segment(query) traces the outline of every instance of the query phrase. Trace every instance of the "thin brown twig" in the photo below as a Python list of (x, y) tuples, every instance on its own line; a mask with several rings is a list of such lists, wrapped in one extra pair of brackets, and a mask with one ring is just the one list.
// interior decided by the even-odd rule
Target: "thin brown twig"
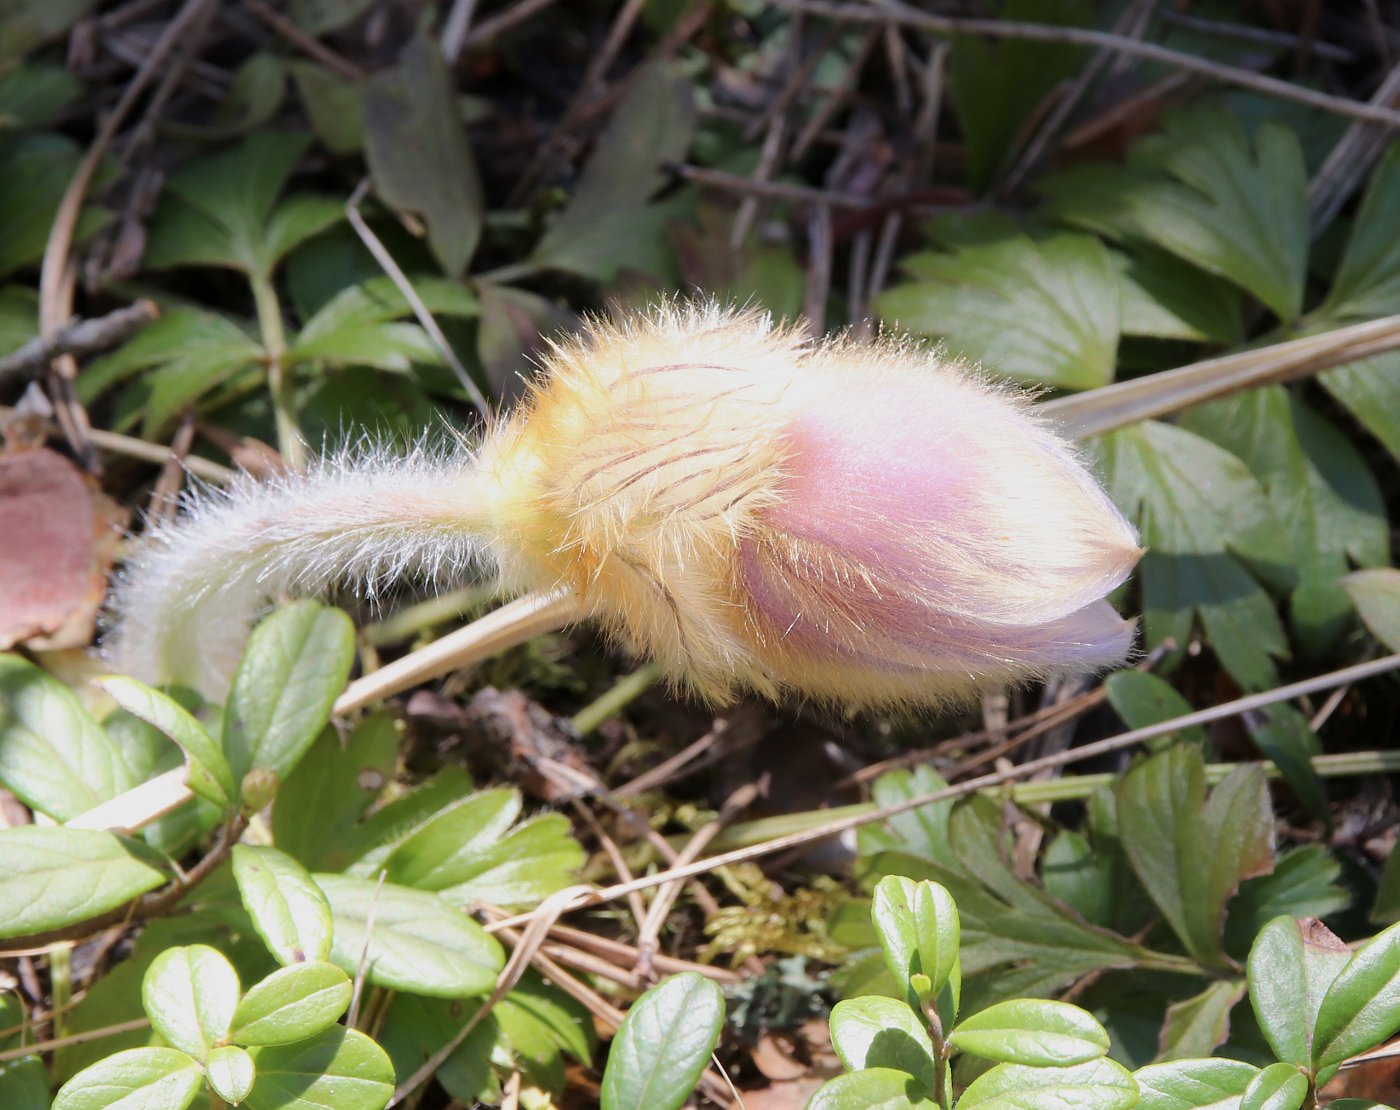
[(362, 80), (367, 72), (310, 35), (263, 0), (242, 0), (243, 6), (283, 38), (308, 56), (320, 62), (341, 76), (351, 80)]
[(8, 379), (31, 375), (61, 355), (86, 357), (117, 345), (159, 316), (158, 306), (152, 301), (144, 299), (100, 317), (73, 321), (59, 328), (46, 337), (40, 335), (0, 360), (0, 386), (8, 385)]
[[(1032, 777), (1043, 771), (1080, 762), (1122, 750), (1160, 736), (1245, 713), (1260, 708), (1400, 669), (1400, 652), (1382, 658), (1256, 694), (1031, 761), (877, 809), (859, 812), (818, 827), (723, 853), (625, 883), (577, 892), (563, 911), (550, 907), (556, 913), (595, 906), (626, 896), (629, 892), (688, 878), (816, 842), (916, 809)], [(487, 932), (533, 922), (533, 912), (486, 925)]]
[(463, 40), (463, 48), (477, 45), (503, 33), (558, 2), (558, 0), (521, 0), (521, 1), (477, 25)]
[[(40, 275), (40, 335), (52, 336), (72, 316), (72, 285), (69, 279), (69, 252), (88, 187), (111, 142), (167, 56), (216, 0), (187, 0), (151, 48), (111, 113), (107, 115), (60, 199), (45, 246)], [(86, 458), (91, 455), (89, 427), (80, 406), (64, 405), (68, 415), (61, 422), (73, 448)], [(76, 364), (69, 355), (54, 360), (58, 376), (67, 383), (63, 390), (71, 394), (71, 382), (76, 376)]]
[(791, 11), (854, 22), (881, 23), (889, 21), (938, 35), (964, 34), (1109, 48), (1121, 53), (1168, 65), (1279, 99), (1288, 100), (1346, 117), (1400, 129), (1400, 112), (1328, 94), (1148, 42), (1131, 39), (1088, 28), (947, 16), (920, 11), (896, 0), (882, 0), (877, 8), (865, 8), (834, 0), (773, 0), (774, 6)]

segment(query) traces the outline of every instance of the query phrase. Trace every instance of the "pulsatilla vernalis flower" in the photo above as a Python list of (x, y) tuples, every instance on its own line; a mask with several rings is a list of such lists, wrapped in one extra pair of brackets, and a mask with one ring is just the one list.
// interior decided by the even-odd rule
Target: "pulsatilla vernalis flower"
[[(157, 531), (136, 558), (118, 598), (118, 652), (148, 672), (165, 660), (209, 655), (203, 608), (238, 624), (274, 589), (317, 586), (345, 574), (370, 582), (411, 570), (452, 579), (473, 559), (489, 564), (514, 591), (565, 590), (617, 640), (656, 659), (671, 679), (712, 701), (725, 702), (744, 688), (852, 706), (945, 703), (997, 684), (1112, 665), (1129, 653), (1134, 629), (1104, 599), (1129, 573), (1140, 553), (1134, 533), (1068, 445), (1040, 422), (1028, 400), (938, 356), (895, 342), (809, 341), (757, 314), (678, 305), (587, 332), (554, 347), (524, 403), (489, 429), (478, 449), (451, 457), (363, 455), (324, 463), (307, 475), (203, 500), (183, 522)], [(189, 651), (171, 650), (189, 610), (204, 631), (182, 637)]]

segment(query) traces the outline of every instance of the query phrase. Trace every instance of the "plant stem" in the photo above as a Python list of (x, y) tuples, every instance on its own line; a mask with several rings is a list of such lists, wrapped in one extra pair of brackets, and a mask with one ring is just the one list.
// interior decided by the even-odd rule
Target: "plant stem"
[(306, 459), (306, 447), (294, 414), (289, 368), (286, 364), (286, 338), (280, 302), (269, 276), (250, 273), (249, 277), (268, 368), (268, 381), (274, 412), (279, 450), (287, 464), (298, 471), (304, 467)]
[(943, 1110), (948, 1110), (949, 1102), (946, 1084), (947, 1062), (949, 1048), (944, 1038), (942, 1022), (935, 1006), (931, 1003), (925, 1007), (926, 1022), (933, 1049), (934, 1064), (933, 1093), (935, 1103)]
[(52, 1030), (54, 1038), (62, 1038), (66, 1032), (66, 1020), (72, 993), (71, 945), (65, 943), (58, 943), (51, 947), (48, 952), (52, 1014)]
[(572, 726), (580, 736), (585, 736), (597, 729), (602, 723), (619, 712), (653, 685), (660, 677), (660, 669), (655, 663), (648, 663), (636, 671), (622, 678), (601, 696), (575, 714), (571, 721)]

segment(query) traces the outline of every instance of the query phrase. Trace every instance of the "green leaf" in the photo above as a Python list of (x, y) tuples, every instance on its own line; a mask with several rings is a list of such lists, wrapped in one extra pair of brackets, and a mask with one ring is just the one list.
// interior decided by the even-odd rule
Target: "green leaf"
[(1140, 1099), (1135, 1110), (1238, 1110), (1240, 1098), (1261, 1069), (1240, 1061), (1221, 1059), (1197, 1059), (1150, 1065), (1133, 1073), (1139, 1087)]
[(330, 960), (354, 975), (364, 953), (367, 978), (369, 983), (439, 997), (465, 997), (490, 991), (504, 962), (500, 945), (476, 923), (432, 893), (338, 875), (316, 875), (316, 881), (330, 901), (335, 929)]
[[(1192, 707), (1168, 682), (1154, 674), (1135, 670), (1115, 672), (1106, 679), (1104, 687), (1109, 703), (1128, 728), (1134, 730), (1168, 721), (1192, 713)], [(1202, 745), (1207, 742), (1204, 728), (1196, 726), (1149, 742), (1156, 750), (1167, 746), (1176, 739)]]
[(330, 908), (325, 896), (306, 870), (289, 855), (271, 847), (237, 844), (232, 851), (232, 867), (242, 900), (255, 928), (279, 963), (286, 965), (325, 960), (331, 951), (332, 924)]
[(1372, 175), (1363, 201), (1353, 221), (1347, 245), (1327, 299), (1317, 314), (1330, 319), (1378, 317), (1400, 312), (1400, 198), (1400, 147), (1392, 145)]
[[(342, 365), (366, 365), (389, 371), (408, 372), (414, 363), (437, 364), (443, 360), (437, 348), (418, 325), (392, 322), (413, 312), (403, 295), (389, 279), (377, 279), (341, 290), (307, 322), (292, 345), (288, 357), (294, 362), (320, 360)], [(475, 296), (458, 284), (437, 279), (417, 279), (415, 288), (429, 310), (439, 315), (474, 316), (479, 308)]]
[(1138, 1104), (1138, 1086), (1132, 1073), (1115, 1061), (1103, 1058), (1067, 1067), (1033, 1067), (1004, 1063), (996, 1066), (970, 1084), (958, 1101), (959, 1110), (1057, 1110), (1070, 1105), (1079, 1110), (1128, 1110)]
[(83, 84), (75, 74), (63, 66), (38, 63), (26, 63), (12, 68), (0, 66), (7, 71), (0, 75), (0, 131), (7, 129), (26, 130), (48, 124), (83, 93)]
[(459, 767), (447, 766), (429, 779), (379, 808), (362, 823), (353, 828), (347, 838), (344, 852), (356, 861), (346, 869), (348, 874), (364, 878), (376, 877), (393, 850), (436, 814), (454, 805), (473, 788), (472, 777)]
[(453, 82), (435, 41), (420, 32), (404, 48), (396, 66), (379, 72), (367, 82), (364, 95), (366, 157), (376, 194), (389, 206), (422, 219), (427, 226), (429, 246), (449, 277), (461, 276), (473, 256), (481, 233), (484, 203), (481, 182), (456, 105)]
[(332, 704), (345, 687), (355, 654), (354, 627), (346, 614), (308, 599), (284, 606), (260, 624), (251, 634), (234, 677), (225, 716), (223, 747), (237, 781), (254, 768), (267, 768), (284, 779), (329, 721)]
[(71, 690), (43, 670), (14, 654), (0, 654), (0, 783), (29, 806), (59, 821), (67, 821), (136, 785), (131, 771), (118, 747), (86, 711)]
[(240, 986), (236, 971), (223, 954), (205, 944), (168, 949), (154, 960), (144, 978), (142, 988), (143, 1004), (154, 1028), (168, 1043), (202, 1062), (213, 1047), (226, 1039), (239, 998)]
[(1284, 780), (1308, 813), (1330, 827), (1331, 813), (1323, 783), (1311, 762), (1314, 757), (1322, 754), (1322, 745), (1305, 716), (1288, 705), (1277, 705), (1245, 718), (1252, 739), (1262, 754), (1279, 768)]
[(205, 1062), (205, 1074), (210, 1087), (221, 1099), (230, 1104), (238, 1105), (246, 1099), (254, 1083), (256, 1071), (252, 1056), (244, 1049), (236, 1045), (224, 1045), (211, 1051)]
[(333, 870), (343, 867), (350, 857), (346, 843), (356, 822), (394, 776), (398, 741), (394, 720), (383, 713), (368, 716), (350, 733), (343, 747), (335, 729), (324, 730), (279, 789), (271, 817), (275, 845), (311, 869)]
[(869, 1068), (892, 1068), (914, 1077), (921, 1092), (931, 1095), (934, 1085), (936, 1064), (931, 1040), (925, 1025), (905, 1002), (876, 995), (839, 1001), (831, 1012), (830, 1027), (832, 1044), (847, 1071), (854, 1072)]
[(577, 1061), (587, 1064), (593, 1059), (592, 1021), (586, 1009), (563, 992), (546, 984), (535, 972), (528, 972), (491, 1012), (499, 1028), (498, 1051), (504, 1049), (530, 1082), (552, 1092), (562, 1093), (567, 1083), (563, 1053), (571, 1054)]
[(1058, 218), (1129, 242), (1145, 240), (1250, 292), (1284, 322), (1294, 321), (1301, 313), (1311, 232), (1306, 196), (1307, 175), (1297, 138), (1290, 130), (1272, 122), (1260, 127), (1252, 145), (1238, 121), (1219, 104), (1204, 104), (1169, 116), (1165, 132), (1137, 144), (1130, 167), (1090, 167), (1058, 175), (1043, 188), (1056, 200), (1051, 209)]
[(1391, 924), (1400, 918), (1400, 853), (1392, 851), (1383, 865), (1378, 883), (1374, 904), (1368, 918), (1371, 922), (1381, 924)]
[(1240, 1102), (1240, 1110), (1299, 1110), (1309, 1091), (1309, 1080), (1296, 1066), (1284, 1063), (1277, 1063), (1267, 1067), (1256, 1076), (1244, 1093)]
[(388, 878), (403, 885), (429, 890), (441, 890), (471, 877), (479, 868), (475, 866), (483, 852), (495, 844), (515, 822), (521, 810), (521, 800), (518, 790), (501, 788), (475, 794), (439, 813), (398, 845), (385, 864)]
[[(926, 976), (928, 983), (921, 991), (909, 987), (911, 1004), (920, 1005), (938, 998), (945, 985), (952, 983), (955, 1007), (960, 977), (959, 965), (960, 925), (957, 907), (946, 888), (934, 882), (918, 882), (895, 876), (887, 876), (878, 883), (873, 893), (871, 914), (890, 972), (902, 987), (916, 975)], [(951, 1021), (954, 1015), (946, 1013), (944, 1021)]]
[(1237, 979), (1222, 979), (1211, 983), (1200, 994), (1168, 1005), (1159, 1040), (1158, 1062), (1209, 1056), (1228, 1039), (1230, 1027), (1230, 1014), (1236, 1004), (1246, 995), (1246, 983)]
[(1353, 955), (1329, 986), (1319, 1009), (1312, 1049), (1312, 1065), (1320, 1071), (1379, 1045), (1400, 1029), (1400, 925), (1394, 925), (1380, 933)]
[(680, 65), (659, 63), (640, 71), (598, 140), (567, 206), (556, 216), (529, 258), (537, 266), (563, 270), (604, 282), (612, 282), (621, 268), (652, 272), (656, 264), (641, 252), (655, 237), (647, 235), (648, 201), (669, 182), (665, 164), (685, 160), (695, 129), (695, 110), (691, 82)]
[(53, 1110), (183, 1110), (191, 1104), (203, 1086), (204, 1079), (198, 1063), (187, 1054), (174, 1048), (149, 1047), (132, 1049), (113, 1054), (76, 1075), (59, 1090), (53, 1102)]
[(1265, 779), (1259, 767), (1238, 767), (1205, 798), (1204, 762), (1198, 747), (1182, 745), (1142, 761), (1124, 776), (1117, 789), (1120, 830), (1123, 845), (1143, 885), (1191, 955), (1208, 966), (1227, 966), (1221, 935), (1225, 905), (1243, 878), (1268, 872), (1273, 867), (1272, 816)]
[(1368, 431), (1380, 441), (1394, 459), (1400, 460), (1400, 355), (1392, 352), (1350, 363), (1320, 374), (1318, 379), (1332, 396)]
[(931, 1110), (939, 1105), (919, 1091), (918, 1081), (907, 1073), (889, 1068), (874, 1068), (840, 1076), (824, 1084), (807, 1103), (806, 1110)]
[(261, 52), (252, 55), (237, 68), (228, 90), (217, 104), (208, 124), (190, 124), (172, 120), (166, 121), (164, 129), (177, 138), (207, 141), (236, 138), (268, 124), (277, 113), (285, 98), (287, 82), (286, 65), (277, 55)]
[[(909, 809), (877, 825), (864, 825), (857, 832), (858, 855), (863, 858), (873, 856), (879, 851), (897, 849), (922, 858), (942, 860), (951, 859), (953, 854), (948, 837), (949, 820), (954, 804), (952, 798), (944, 801)], [(892, 771), (877, 777), (872, 788), (872, 804), (882, 808), (947, 789), (948, 784), (931, 766), (921, 765), (911, 770)]]
[(1354, 572), (1343, 579), (1342, 584), (1370, 632), (1391, 651), (1400, 651), (1400, 571), (1393, 568), (1373, 568)]
[(275, 214), (277, 199), (300, 159), (308, 142), (306, 135), (265, 130), (228, 149), (183, 166), (168, 178), (167, 191), (152, 223), (145, 261), (152, 268), (198, 265), (234, 268), (250, 276), (268, 277), (284, 252), (341, 217), (338, 204), (332, 214), (329, 201), (321, 201), (314, 220), (306, 210)]
[(886, 290), (873, 302), (876, 312), (890, 325), (945, 339), (952, 353), (983, 364), (989, 369), (1027, 383), (1075, 389), (1097, 387), (1111, 381), (1116, 361), (1119, 323), (1119, 279), (1103, 243), (1090, 236), (1064, 233), (1036, 241), (1018, 233), (998, 241), (970, 244), (950, 253), (921, 253), (906, 258), (903, 265), (915, 280)]
[[(1084, 63), (1084, 51), (1076, 45), (954, 35), (948, 72), (953, 104), (967, 149), (969, 183), (974, 192), (982, 193), (1008, 165), (1011, 156), (1027, 142), (1045, 101), (1057, 85), (1078, 73)], [(1086, 26), (1091, 22), (1092, 6), (1083, 0), (1010, 0), (998, 10), (1003, 19), (1055, 25)]]
[[(4, 213), (4, 234), (0, 236), (0, 278), (41, 260), (59, 203), (83, 155), (78, 145), (66, 136), (45, 133), (21, 136), (8, 140), (0, 151), (0, 212)], [(106, 220), (106, 212), (88, 207), (78, 225), (78, 238), (84, 239), (92, 235)], [(8, 23), (9, 11), (0, 23)]]
[(1292, 622), (1306, 645), (1317, 654), (1331, 649), (1349, 628), (1351, 607), (1337, 580), (1353, 565), (1379, 565), (1388, 558), (1388, 533), (1384, 501), (1374, 476), (1356, 448), (1335, 428), (1281, 387), (1273, 385), (1190, 410), (1181, 425), (1238, 454), (1263, 486), (1292, 543), (1299, 578), (1291, 599)]
[(191, 790), (220, 808), (226, 808), (236, 795), (236, 788), (230, 769), (218, 745), (194, 716), (170, 697), (131, 678), (115, 675), (98, 680), (98, 685), (126, 711), (153, 726), (177, 745), (188, 759), (188, 784)]
[(324, 962), (306, 962), (282, 968), (252, 986), (241, 1000), (232, 1018), (231, 1041), (250, 1046), (289, 1044), (315, 1036), (335, 1023), (350, 1004), (353, 988), (350, 978), (340, 967)]
[(501, 907), (522, 907), (535, 905), (549, 895), (577, 881), (577, 873), (586, 863), (586, 853), (572, 835), (569, 821), (560, 813), (541, 815), (520, 824), (491, 845), (482, 845), (474, 852), (454, 855), (452, 867), (461, 880), (439, 891), (440, 896), (450, 904), (464, 908), (486, 901)]
[(648, 991), (630, 1008), (611, 1045), (600, 1095), (601, 1110), (678, 1110), (689, 1099), (716, 1046), (724, 1023), (725, 1001), (718, 986), (697, 972), (673, 975)]
[(118, 350), (88, 363), (77, 380), (78, 397), (90, 404), (112, 386), (145, 371), (141, 385), (146, 391), (140, 410), (118, 423), (125, 428), (141, 417), (146, 428), (157, 428), (188, 402), (243, 371), (257, 367), (265, 355), (261, 346), (235, 323), (217, 313), (176, 307), (141, 331)]
[(374, 1041), (360, 1032), (337, 1026), (312, 1039), (289, 1045), (258, 1047), (251, 1052), (257, 1073), (254, 1085), (243, 1106), (253, 1110), (383, 1110), (394, 1091), (394, 1072), (386, 1054)]
[(61, 928), (95, 918), (165, 883), (170, 877), (155, 861), (152, 852), (139, 843), (104, 831), (50, 827), (25, 826), (0, 830), (0, 937), (12, 937)]
[(1179, 645), (1190, 642), (1194, 618), (1199, 618), (1212, 647), (1233, 678), (1248, 690), (1275, 686), (1278, 677), (1271, 657), (1287, 655), (1287, 640), (1271, 599), (1245, 566), (1276, 581), (1290, 577), (1289, 540), (1259, 484), (1237, 457), (1189, 431), (1157, 422), (1146, 422), (1109, 434), (1101, 439), (1111, 495), (1121, 510), (1137, 520), (1147, 553), (1140, 565), (1147, 640), (1152, 646), (1172, 637)]
[(1246, 952), (1260, 930), (1277, 916), (1321, 917), (1351, 905), (1352, 895), (1337, 884), (1342, 867), (1324, 844), (1311, 844), (1277, 856), (1273, 873), (1246, 880), (1230, 904), (1227, 922), (1227, 945), (1231, 951)]
[(1120, 310), (1119, 327), (1123, 335), (1215, 342), (1233, 346), (1243, 341), (1242, 298), (1237, 287), (1209, 275), (1169, 253), (1144, 244), (1135, 244), (1130, 251), (1109, 251), (1119, 276)]
[(362, 88), (360, 81), (343, 78), (326, 66), (313, 62), (292, 62), (289, 67), (306, 114), (319, 142), (333, 154), (341, 155), (358, 152), (363, 148), (365, 127)]
[(947, 1038), (954, 1048), (986, 1059), (1031, 1066), (1060, 1067), (1083, 1063), (1104, 1056), (1110, 1045), (1108, 1033), (1093, 1016), (1079, 1007), (1059, 1001), (1021, 998), (998, 1003), (962, 1021)]

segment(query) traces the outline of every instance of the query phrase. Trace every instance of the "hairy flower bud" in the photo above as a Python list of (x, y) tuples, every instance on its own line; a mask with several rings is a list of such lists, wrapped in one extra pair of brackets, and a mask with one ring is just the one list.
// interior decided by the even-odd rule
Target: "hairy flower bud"
[(160, 527), (135, 555), (116, 597), (115, 660), (151, 679), (178, 677), (217, 690), (206, 671), (223, 669), (260, 600), (351, 576), (371, 585), (407, 572), (450, 581), (474, 561), (492, 564), (508, 589), (567, 593), (624, 645), (654, 657), (673, 681), (714, 702), (728, 701), (744, 688), (850, 706), (942, 704), (1006, 682), (1108, 666), (1128, 654), (1134, 629), (1103, 598), (1128, 575), (1140, 553), (1134, 533), (1067, 444), (1046, 428), (1023, 396), (936, 355), (894, 342), (809, 341), (762, 316), (706, 306), (674, 306), (615, 325), (598, 324), (553, 350), (525, 402), (490, 429), (478, 451), (447, 456), (371, 454), (335, 460), (268, 486), (242, 481), (228, 494), (200, 499), (177, 525)]
[(986, 687), (1035, 676), (1092, 670), (1123, 659), (1134, 631), (1103, 598), (1128, 575), (1140, 553), (1134, 532), (1067, 445), (1037, 421), (1027, 400), (936, 356), (894, 343), (809, 342), (755, 314), (732, 314), (713, 308), (676, 308), (614, 328), (602, 327), (554, 351), (531, 397), (488, 443), (480, 459), (488, 524), (504, 574), (521, 589), (565, 583), (608, 630), (658, 660), (667, 673), (710, 700), (727, 701), (743, 686), (857, 706), (957, 700)]

